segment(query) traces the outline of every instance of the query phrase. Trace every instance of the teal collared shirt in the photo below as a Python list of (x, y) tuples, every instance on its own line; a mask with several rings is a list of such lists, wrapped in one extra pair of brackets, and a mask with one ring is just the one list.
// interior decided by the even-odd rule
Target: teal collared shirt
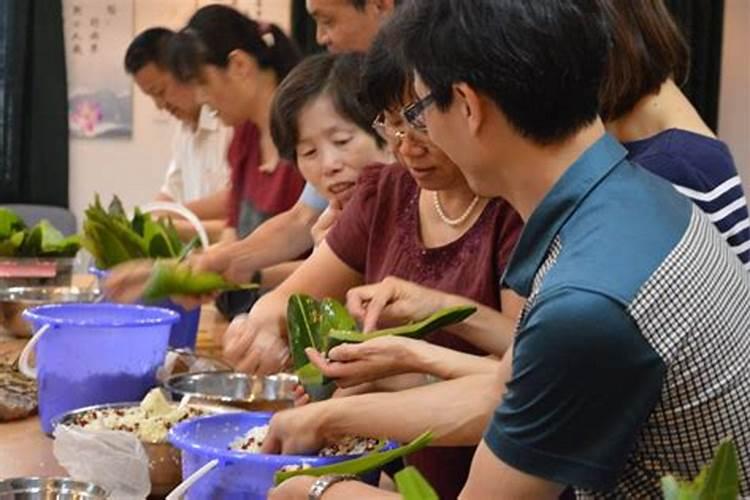
[[(605, 134), (565, 171), (528, 220), (504, 278), (504, 283), (528, 300), (518, 324), (514, 344), (512, 377), (484, 437), (488, 446), (502, 461), (524, 472), (563, 484), (589, 490), (610, 491), (616, 486), (640, 432), (661, 396), (667, 366), (650, 331), (644, 330), (638, 310), (643, 300), (639, 295), (683, 239), (695, 215), (690, 202), (675, 191), (670, 184), (626, 160), (626, 150), (610, 134)], [(672, 295), (656, 295), (655, 302), (666, 300)]]
[(526, 224), (504, 276), (504, 284), (525, 298), (531, 294), (532, 281), (538, 269), (545, 258), (553, 240), (566, 222), (579, 206), (581, 202), (592, 189), (616, 167), (625, 161), (628, 151), (609, 134), (605, 135), (587, 150), (574, 164), (570, 166), (537, 208)]

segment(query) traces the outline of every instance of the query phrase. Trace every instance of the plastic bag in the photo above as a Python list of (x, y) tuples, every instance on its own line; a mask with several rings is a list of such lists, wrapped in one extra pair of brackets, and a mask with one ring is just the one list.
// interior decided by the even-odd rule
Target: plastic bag
[(55, 439), (53, 451), (57, 460), (74, 480), (89, 481), (99, 485), (109, 491), (111, 500), (126, 500), (145, 499), (152, 488), (149, 474), (149, 459), (142, 444), (134, 435), (119, 431), (100, 430), (94, 431), (61, 425), (56, 428), (54, 435)]

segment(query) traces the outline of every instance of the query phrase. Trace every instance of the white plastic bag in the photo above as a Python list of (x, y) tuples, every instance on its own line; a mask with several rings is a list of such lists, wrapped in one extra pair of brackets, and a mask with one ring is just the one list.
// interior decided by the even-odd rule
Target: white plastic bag
[(149, 459), (141, 442), (132, 434), (120, 431), (100, 430), (95, 431), (60, 425), (55, 430), (54, 454), (57, 460), (74, 480), (89, 481), (99, 485), (109, 491), (111, 500), (141, 500), (147, 497), (151, 488), (149, 472)]

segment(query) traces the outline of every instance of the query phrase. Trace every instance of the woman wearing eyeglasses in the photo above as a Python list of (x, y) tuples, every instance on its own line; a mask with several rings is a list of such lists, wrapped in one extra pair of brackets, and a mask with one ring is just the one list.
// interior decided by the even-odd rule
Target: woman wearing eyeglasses
[[(374, 122), (374, 127), (390, 145), (400, 163), (366, 172), (360, 176), (359, 185), (326, 238), (290, 278), (259, 300), (247, 318), (232, 323), (224, 338), (224, 355), (238, 370), (254, 373), (271, 373), (283, 368), (289, 359), (284, 329), (288, 297), (296, 292), (344, 299), (351, 288), (379, 282), (389, 277), (389, 281), (409, 282), (445, 305), (474, 303), (480, 311), (462, 324), (434, 334), (428, 339), (430, 343), (452, 349), (443, 360), (455, 368), (464, 360), (458, 352), (502, 355), (510, 345), (512, 327), (521, 306), (521, 300), (500, 288), (500, 280), (521, 229), (521, 219), (505, 201), (474, 196), (455, 164), (429, 141), (414, 118), (418, 104), (406, 107), (411, 124), (402, 117), (401, 108), (412, 101), (408, 79), (385, 49), (376, 50), (368, 56), (366, 76), (367, 91), (377, 109), (388, 109)], [(473, 448), (459, 447), (430, 450), (413, 459), (444, 498), (456, 498), (469, 470)], [(367, 384), (366, 390), (397, 390), (406, 386), (404, 378)], [(468, 370), (486, 368), (482, 358), (470, 358)], [(400, 321), (419, 319), (420, 311), (411, 311), (411, 317), (391, 318)], [(425, 381), (425, 376), (409, 377), (407, 384)], [(420, 351), (424, 343), (415, 341), (414, 348)], [(430, 288), (443, 293), (427, 292)]]

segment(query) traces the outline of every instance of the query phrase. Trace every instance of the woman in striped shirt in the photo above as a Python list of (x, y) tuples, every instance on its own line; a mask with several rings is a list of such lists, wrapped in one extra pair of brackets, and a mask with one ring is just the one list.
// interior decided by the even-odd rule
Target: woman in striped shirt
[(607, 123), (607, 127), (629, 150), (631, 160), (671, 182), (677, 190), (692, 199), (708, 216), (741, 260), (746, 269), (750, 269), (750, 222), (746, 200), (732, 156), (728, 148), (703, 121), (676, 83), (685, 81), (689, 62), (688, 47), (681, 33), (662, 0), (599, 0), (611, 26), (612, 42), (606, 76), (601, 89), (601, 114)]

